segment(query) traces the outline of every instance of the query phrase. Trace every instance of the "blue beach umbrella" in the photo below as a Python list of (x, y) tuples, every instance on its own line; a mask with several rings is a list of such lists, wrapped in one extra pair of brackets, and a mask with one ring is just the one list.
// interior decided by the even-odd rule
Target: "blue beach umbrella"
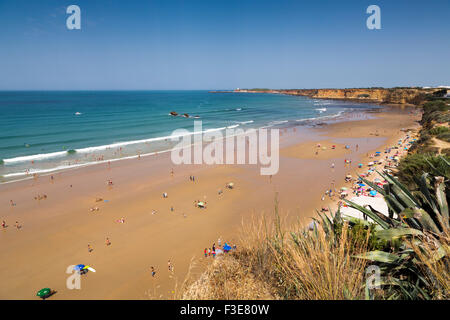
[(367, 186), (365, 184), (361, 183), (357, 184), (361, 187)]
[(80, 264), (76, 265), (73, 269), (73, 270), (78, 271), (84, 270), (82, 269), (86, 266), (83, 264)]
[(378, 191), (373, 190), (372, 191), (371, 190), (369, 194), (372, 196), (376, 196), (377, 192)]

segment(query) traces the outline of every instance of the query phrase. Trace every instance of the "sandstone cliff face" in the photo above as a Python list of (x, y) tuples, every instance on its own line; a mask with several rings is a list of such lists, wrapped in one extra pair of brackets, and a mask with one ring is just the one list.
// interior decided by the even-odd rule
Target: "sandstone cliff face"
[(271, 93), (306, 96), (319, 99), (340, 99), (381, 103), (404, 104), (419, 104), (424, 98), (427, 93), (432, 93), (438, 89), (407, 88), (354, 88), (350, 89), (299, 89), (279, 90), (259, 89), (255, 90), (243, 89), (235, 90), (235, 92)]

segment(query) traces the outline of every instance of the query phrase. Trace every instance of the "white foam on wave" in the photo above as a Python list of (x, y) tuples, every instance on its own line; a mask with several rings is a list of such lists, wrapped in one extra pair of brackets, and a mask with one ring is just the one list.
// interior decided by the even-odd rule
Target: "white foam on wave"
[(58, 152), (55, 152), (43, 154), (41, 154), (26, 156), (17, 157), (3, 160), (4, 164), (6, 165), (19, 162), (33, 161), (37, 160), (41, 160), (51, 158), (61, 157), (62, 156), (67, 155), (67, 151), (62, 151)]
[(316, 117), (302, 119), (298, 119), (295, 121), (299, 122), (310, 121), (319, 120), (323, 120), (330, 119), (338, 117), (344, 113), (344, 111), (339, 111), (337, 114), (329, 115), (328, 116)]
[[(184, 136), (197, 134), (223, 130), (227, 129), (235, 128), (239, 126), (239, 124), (226, 127), (216, 128), (207, 129), (200, 132), (191, 132), (184, 134), (159, 137), (137, 140), (128, 141), (115, 143), (107, 145), (103, 145), (99, 146), (76, 149), (76, 153), (89, 153), (97, 151), (106, 150), (117, 148), (129, 145), (152, 142), (159, 141), (168, 140), (172, 138), (179, 138)], [(23, 162), (32, 161), (36, 161), (54, 158), (62, 157), (68, 155), (67, 151), (59, 151), (61, 152), (56, 152), (17, 157), (3, 160), (5, 165), (9, 165), (18, 163)]]
[(286, 123), (289, 121), (287, 120), (281, 120), (279, 121), (274, 121), (269, 123), (269, 125), (277, 125), (281, 124)]

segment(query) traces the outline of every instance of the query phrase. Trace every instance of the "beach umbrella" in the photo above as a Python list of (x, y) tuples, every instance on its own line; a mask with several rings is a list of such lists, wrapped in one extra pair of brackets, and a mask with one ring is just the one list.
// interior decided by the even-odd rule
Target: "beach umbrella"
[(362, 183), (357, 184), (361, 187), (364, 187), (366, 185)]
[(343, 190), (343, 191), (348, 189), (346, 188), (348, 187), (342, 187), (341, 190)]
[(73, 270), (77, 271), (81, 271), (82, 270), (86, 267), (85, 266), (84, 264), (77, 264), (79, 265), (74, 266)]
[(227, 244), (225, 244), (225, 246), (223, 248), (225, 252), (229, 252), (227, 251), (231, 250), (231, 246), (230, 246)]
[(96, 270), (90, 266), (89, 267), (88, 265), (84, 267), (83, 270), (87, 269), (88, 270), (94, 272), (96, 272)]
[(369, 192), (370, 196), (376, 196), (377, 192), (378, 191), (373, 190)]
[(381, 154), (381, 152), (377, 151), (378, 152), (374, 152), (377, 154)]
[(51, 289), (49, 288), (42, 288), (44, 289), (40, 289), (37, 293), (36, 296), (40, 297), (41, 298), (45, 299), (45, 297), (49, 296), (51, 292)]

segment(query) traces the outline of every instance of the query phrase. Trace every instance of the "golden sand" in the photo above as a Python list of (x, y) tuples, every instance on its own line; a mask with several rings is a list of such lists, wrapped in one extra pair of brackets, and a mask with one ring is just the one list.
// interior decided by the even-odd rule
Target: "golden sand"
[[(54, 182), (46, 175), (36, 179), (0, 185), (0, 220), (5, 220), (9, 226), (0, 230), (1, 273), (0, 299), (36, 299), (36, 291), (46, 286), (58, 291), (51, 299), (128, 299), (171, 298), (185, 277), (192, 259), (198, 260), (197, 272), (213, 258), (203, 258), (203, 249), (209, 248), (221, 238), (223, 243), (237, 244), (241, 223), (253, 215), (272, 215), (275, 195), (278, 191), (281, 214), (291, 219), (309, 220), (324, 203), (321, 197), (332, 181), (339, 185), (348, 172), (357, 172), (357, 162), (366, 160), (373, 151), (392, 145), (403, 133), (400, 129), (417, 127), (417, 115), (398, 111), (387, 111), (370, 120), (342, 122), (311, 130), (306, 142), (304, 137), (280, 151), (280, 172), (273, 177), (261, 176), (258, 167), (249, 165), (217, 166), (185, 165), (173, 167), (168, 154), (114, 162), (110, 168), (104, 164), (53, 174)], [(81, 264), (93, 266), (98, 272), (82, 275), (81, 290), (66, 289), (67, 266)], [(194, 206), (194, 200), (206, 201), (207, 209), (201, 209)], [(234, 181), (236, 187), (231, 190), (225, 188), (225, 183)], [(315, 154), (318, 143), (328, 148)], [(35, 200), (36, 195), (47, 195), (47, 199)], [(344, 158), (353, 160), (350, 166), (344, 165)], [(291, 127), (284, 135), (296, 135)], [(155, 277), (151, 277), (151, 265), (156, 269)], [(15, 220), (23, 226), (18, 231), (15, 227)], [(168, 271), (168, 259), (175, 269)], [(190, 174), (195, 176), (196, 182), (189, 181)], [(108, 187), (107, 180), (113, 180), (113, 185)], [(10, 207), (10, 199), (18, 205)], [(112, 242), (106, 246), (106, 237)], [(94, 249), (88, 253), (88, 244)], [(167, 198), (161, 197), (164, 192), (168, 194)], [(117, 222), (123, 217), (124, 223)]]

